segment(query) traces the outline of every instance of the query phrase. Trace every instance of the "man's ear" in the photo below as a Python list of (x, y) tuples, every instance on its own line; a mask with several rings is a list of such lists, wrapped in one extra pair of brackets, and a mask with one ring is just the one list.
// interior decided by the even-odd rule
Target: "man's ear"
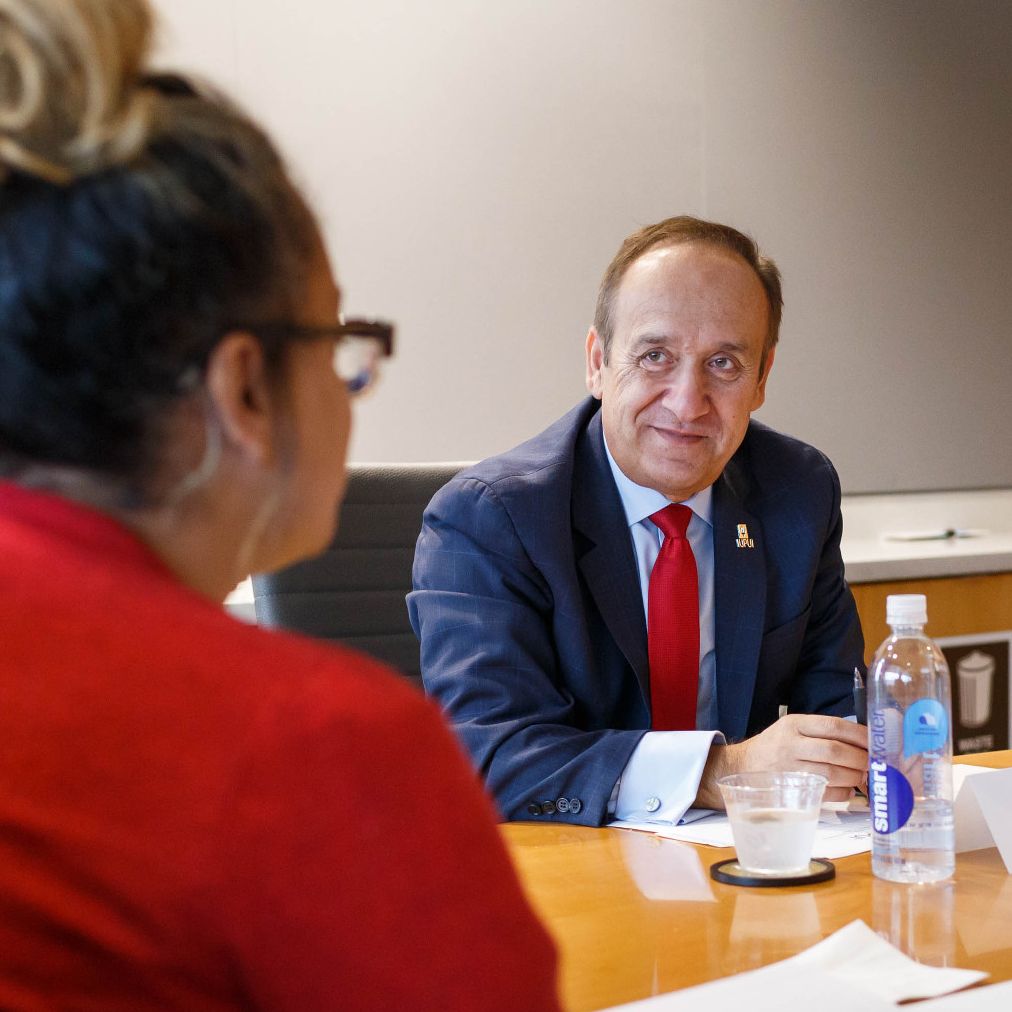
[(751, 409), (753, 411), (761, 407), (765, 400), (765, 394), (766, 384), (773, 365), (775, 354), (775, 347), (770, 349), (765, 359), (763, 366), (763, 373), (758, 383), (756, 392)]
[(225, 335), (213, 350), (209, 358), (206, 373), (206, 389), (217, 414), (225, 440), (252, 462), (265, 463), (271, 459), (274, 449), (275, 415), (277, 408), (277, 394), (271, 383), (262, 346), (254, 336), (244, 331), (232, 331)]
[(602, 342), (595, 328), (591, 327), (586, 340), (586, 386), (591, 395), (598, 399), (602, 398), (603, 382), (602, 372), (604, 364), (604, 351)]

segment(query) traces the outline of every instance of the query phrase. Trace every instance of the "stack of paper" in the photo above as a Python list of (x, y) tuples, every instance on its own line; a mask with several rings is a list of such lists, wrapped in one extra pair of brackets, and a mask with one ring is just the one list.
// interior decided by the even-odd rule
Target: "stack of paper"
[[(997, 846), (1007, 868), (1012, 873), (1012, 769), (996, 769), (960, 764), (953, 766), (954, 812), (957, 852)], [(866, 801), (861, 807), (852, 802), (825, 805), (821, 811), (813, 849), (813, 856), (834, 859), (869, 851), (871, 846), (871, 832)], [(658, 836), (690, 843), (729, 848), (734, 846), (729, 820), (725, 813), (690, 810), (692, 821), (684, 820), (682, 824), (617, 821), (610, 823), (611, 827), (652, 833)]]

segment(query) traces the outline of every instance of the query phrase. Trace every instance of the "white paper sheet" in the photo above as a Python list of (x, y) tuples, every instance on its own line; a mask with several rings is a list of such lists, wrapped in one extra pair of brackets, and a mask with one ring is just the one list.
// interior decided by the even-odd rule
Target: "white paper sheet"
[[(923, 966), (906, 957), (858, 919), (795, 957), (763, 968), (672, 993), (618, 1006), (627, 1012), (681, 1012), (685, 1010), (775, 1012), (794, 1007), (809, 1007), (817, 999), (819, 1012), (896, 1012), (897, 1001), (941, 995), (970, 985), (988, 976), (984, 972)], [(932, 1003), (932, 1012), (944, 1012), (948, 1007), (941, 1001)], [(979, 1006), (961, 1003), (953, 1006), (954, 1012)], [(980, 989), (973, 994), (985, 996), (990, 989)]]
[(994, 842), (978, 802), (974, 791), (965, 787), (968, 780), (982, 774), (994, 771), (989, 768), (965, 764), (957, 764), (952, 767), (953, 781), (955, 836), (955, 848), (957, 853), (992, 847)]
[[(996, 845), (1008, 871), (1012, 874), (1012, 769), (987, 769), (979, 767), (965, 767), (975, 772), (963, 776), (955, 801), (954, 810), (958, 852)], [(961, 769), (956, 765), (954, 772)]]
[(779, 969), (780, 963), (773, 966), (729, 977), (714, 982), (613, 1007), (622, 1012), (779, 1012), (809, 1008), (816, 997), (818, 1012), (897, 1012), (896, 1006), (844, 981), (838, 981), (820, 970), (800, 967), (790, 971)]
[(889, 943), (860, 920), (856, 920), (812, 947), (784, 962), (799, 966), (817, 967), (837, 978), (843, 978), (860, 987), (892, 1002), (935, 996), (963, 988), (988, 976), (986, 972), (949, 968), (929, 967), (912, 960)]

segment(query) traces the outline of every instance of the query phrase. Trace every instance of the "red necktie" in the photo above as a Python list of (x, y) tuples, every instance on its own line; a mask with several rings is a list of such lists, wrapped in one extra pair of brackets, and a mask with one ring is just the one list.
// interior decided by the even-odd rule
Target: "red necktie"
[(692, 513), (689, 507), (673, 503), (649, 517), (665, 535), (650, 576), (648, 598), (648, 643), (652, 720), (653, 730), (695, 730), (696, 724), (699, 660), (699, 623), (697, 570), (694, 556), (686, 532)]

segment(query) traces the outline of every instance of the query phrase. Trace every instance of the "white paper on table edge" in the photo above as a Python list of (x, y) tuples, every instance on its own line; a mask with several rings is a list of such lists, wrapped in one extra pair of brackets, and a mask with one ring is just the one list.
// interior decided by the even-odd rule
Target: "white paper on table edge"
[(1012, 799), (1012, 768), (987, 770), (994, 776), (983, 777), (979, 776), (973, 777), (967, 790), (971, 792), (985, 822), (992, 841), (992, 845), (996, 846), (1008, 872), (1012, 873), (1012, 807), (1009, 803)]

